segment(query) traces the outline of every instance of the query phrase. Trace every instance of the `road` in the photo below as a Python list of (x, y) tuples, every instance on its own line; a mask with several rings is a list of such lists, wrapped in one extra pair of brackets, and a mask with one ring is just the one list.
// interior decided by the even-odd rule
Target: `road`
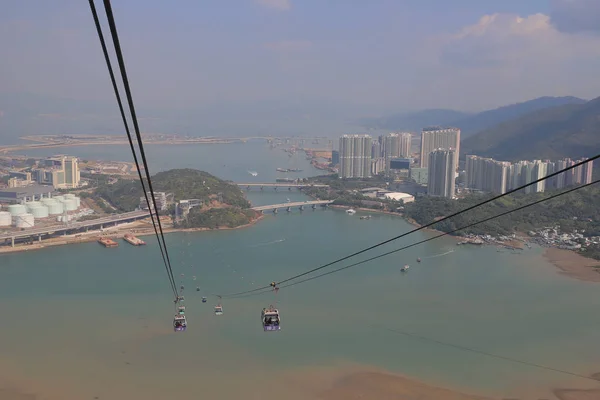
[(322, 205), (326, 205), (334, 202), (331, 200), (315, 200), (317, 201), (312, 201), (292, 202), (277, 204), (252, 207), (252, 209), (257, 211), (272, 210), (278, 208), (296, 207), (303, 206)]

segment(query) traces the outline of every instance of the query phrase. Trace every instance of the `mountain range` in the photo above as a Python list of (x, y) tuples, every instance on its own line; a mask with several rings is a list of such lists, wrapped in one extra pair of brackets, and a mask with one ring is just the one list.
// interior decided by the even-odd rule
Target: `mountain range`
[(532, 159), (555, 159), (563, 157), (576, 157), (597, 155), (600, 151), (600, 97), (584, 103), (572, 103), (537, 110), (488, 128), (461, 141), (461, 151), (465, 154), (474, 154), (508, 161)]
[(443, 109), (435, 109), (406, 113), (399, 113), (379, 118), (364, 118), (358, 122), (364, 127), (379, 129), (387, 129), (391, 131), (405, 130), (410, 131), (421, 131), (422, 127), (433, 126), (453, 126), (461, 129), (461, 137), (465, 139), (481, 131), (503, 122), (511, 120), (533, 112), (551, 107), (573, 104), (583, 104), (587, 101), (576, 97), (566, 96), (564, 97), (542, 97), (531, 100), (477, 113), (467, 113), (459, 111)]

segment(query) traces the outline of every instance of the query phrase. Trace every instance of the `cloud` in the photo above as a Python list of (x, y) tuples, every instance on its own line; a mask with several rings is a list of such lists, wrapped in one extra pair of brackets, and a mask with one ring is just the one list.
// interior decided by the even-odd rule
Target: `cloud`
[(567, 33), (592, 32), (600, 33), (600, 0), (552, 0), (550, 17), (553, 24), (559, 31)]
[(312, 42), (304, 40), (299, 40), (295, 41), (281, 41), (265, 43), (264, 47), (270, 50), (278, 51), (282, 52), (289, 51), (295, 51), (304, 50), (308, 49), (312, 47)]
[(279, 10), (284, 11), (291, 9), (292, 4), (290, 0), (255, 0), (256, 3), (260, 5), (265, 7)]
[(560, 31), (551, 23), (551, 19), (548, 15), (536, 14), (525, 17), (511, 14), (484, 15), (476, 24), (465, 27), (455, 34), (445, 36), (438, 39), (440, 61), (445, 64), (468, 68), (491, 67), (500, 67), (535, 64), (542, 65), (552, 62), (570, 61), (582, 57), (600, 57), (600, 39), (566, 34)]

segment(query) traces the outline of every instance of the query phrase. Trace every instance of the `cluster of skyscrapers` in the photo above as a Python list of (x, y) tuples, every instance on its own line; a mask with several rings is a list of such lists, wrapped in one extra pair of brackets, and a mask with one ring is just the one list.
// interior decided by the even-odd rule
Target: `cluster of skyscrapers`
[[(499, 161), (474, 155), (466, 155), (465, 185), (468, 189), (477, 190), (502, 194), (515, 188), (537, 180), (587, 159), (574, 161), (569, 158), (557, 161), (541, 160), (512, 162)], [(592, 176), (593, 160), (582, 165), (543, 181), (539, 182), (524, 189), (525, 193), (531, 193), (542, 192), (547, 189), (558, 189), (572, 185), (592, 183)]]
[[(383, 172), (389, 177), (399, 170), (409, 170), (410, 178), (421, 184), (427, 184), (427, 195), (454, 198), (456, 191), (456, 179), (458, 175), (461, 131), (457, 128), (430, 127), (422, 130), (419, 166), (411, 166), (411, 133), (392, 133), (380, 136), (374, 140), (370, 135), (345, 135), (340, 138), (339, 156), (340, 167), (339, 172), (341, 178), (364, 178), (373, 176)], [(467, 154), (464, 176), (465, 189), (503, 194), (515, 188), (545, 177), (555, 172), (586, 160), (585, 159), (574, 161), (568, 158), (556, 161), (543, 160), (521, 161), (513, 163)], [(524, 189), (525, 193), (542, 192), (547, 189), (558, 189), (572, 185), (592, 183), (593, 161), (589, 162), (546, 180), (539, 182)]]
[(339, 138), (339, 161), (340, 165), (339, 172), (341, 178), (363, 178), (373, 176), (383, 172), (388, 173), (399, 161), (408, 159), (411, 153), (411, 133), (391, 133), (387, 135), (381, 135), (377, 139), (373, 139), (370, 135), (345, 135)]

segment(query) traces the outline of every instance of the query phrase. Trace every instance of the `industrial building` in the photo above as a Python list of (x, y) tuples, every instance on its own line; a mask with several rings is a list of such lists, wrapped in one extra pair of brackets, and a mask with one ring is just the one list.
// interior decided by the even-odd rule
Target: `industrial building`
[(0, 227), (6, 227), (12, 225), (19, 229), (33, 228), (38, 220), (46, 220), (50, 218), (54, 218), (60, 222), (66, 222), (76, 217), (89, 214), (92, 210), (83, 210), (77, 214), (81, 204), (80, 198), (72, 194), (66, 194), (53, 197), (40, 197), (37, 201), (34, 196), (24, 196), (30, 201), (24, 201), (21, 203), (11, 204), (6, 207), (0, 213)]
[(7, 188), (0, 189), (0, 202), (13, 203), (19, 203), (28, 201), (41, 200), (39, 199), (50, 197), (54, 190), (54, 188), (50, 186), (38, 185), (30, 185), (30, 186)]
[(80, 174), (78, 160), (76, 157), (62, 155), (50, 157), (41, 162), (41, 167), (32, 169), (31, 173), (33, 180), (40, 184), (53, 186), (55, 188), (67, 189), (79, 187), (80, 179)]

